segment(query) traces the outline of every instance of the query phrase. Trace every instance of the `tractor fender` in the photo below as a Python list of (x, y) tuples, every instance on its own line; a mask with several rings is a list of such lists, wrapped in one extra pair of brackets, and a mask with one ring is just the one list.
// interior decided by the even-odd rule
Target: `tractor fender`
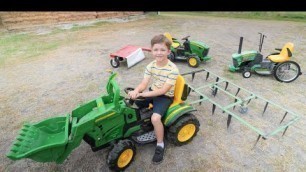
[(189, 112), (195, 111), (197, 110), (193, 107), (187, 104), (183, 103), (184, 104), (179, 104), (171, 108), (169, 108), (165, 117), (163, 120), (164, 125), (167, 127), (174, 123), (177, 119)]

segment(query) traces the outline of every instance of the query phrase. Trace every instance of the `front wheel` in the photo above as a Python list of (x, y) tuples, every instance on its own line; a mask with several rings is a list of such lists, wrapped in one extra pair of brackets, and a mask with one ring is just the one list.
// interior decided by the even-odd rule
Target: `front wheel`
[(249, 70), (245, 70), (242, 72), (242, 76), (245, 78), (250, 78), (251, 76), (251, 71)]
[(188, 61), (188, 65), (191, 67), (195, 68), (199, 66), (200, 62), (201, 62), (198, 56), (191, 56), (186, 60)]
[(281, 63), (276, 66), (273, 72), (274, 76), (278, 81), (287, 83), (291, 82), (295, 80), (301, 75), (301, 71), (300, 67), (296, 62), (292, 61), (288, 61)]
[(199, 129), (200, 124), (197, 118), (192, 114), (186, 114), (186, 115), (178, 119), (179, 120), (169, 127), (167, 135), (167, 139), (173, 144), (179, 146), (184, 145), (190, 142), (196, 135), (199, 130)]
[(110, 169), (116, 171), (122, 171), (128, 167), (130, 165), (134, 158), (136, 153), (136, 149), (134, 144), (131, 140), (125, 139), (127, 140), (121, 140), (116, 144), (114, 146), (110, 152), (109, 153), (107, 159), (107, 163)]
[(112, 58), (110, 61), (111, 66), (115, 68), (118, 68), (120, 66), (120, 62), (118, 57), (114, 57), (116, 58)]

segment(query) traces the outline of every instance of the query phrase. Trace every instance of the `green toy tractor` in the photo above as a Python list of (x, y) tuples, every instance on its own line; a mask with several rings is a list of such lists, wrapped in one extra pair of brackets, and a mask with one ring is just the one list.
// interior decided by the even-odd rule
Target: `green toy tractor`
[(283, 48), (275, 48), (278, 52), (270, 54), (264, 58), (261, 52), (262, 47), (265, 35), (259, 32), (260, 36), (259, 51), (254, 50), (241, 52), (243, 40), (243, 37), (240, 37), (240, 41), (239, 46), (238, 53), (234, 53), (232, 56), (233, 64), (228, 67), (231, 72), (239, 71), (237, 72), (242, 72), (242, 76), (245, 78), (251, 77), (252, 72), (262, 75), (273, 75), (278, 81), (288, 83), (293, 81), (297, 79), (302, 73), (299, 64), (295, 62), (290, 60), (292, 56), (294, 45), (293, 43), (289, 42), (284, 45)]
[[(109, 78), (106, 88), (108, 94), (97, 98), (75, 108), (72, 113), (64, 116), (53, 117), (33, 124), (26, 124), (23, 126), (6, 156), (13, 160), (18, 160), (24, 158), (28, 158), (40, 162), (50, 162), (63, 163), (72, 151), (79, 146), (82, 140), (88, 143), (91, 147), (92, 151), (96, 151), (110, 146), (111, 149), (107, 157), (107, 164), (111, 170), (120, 171), (128, 167), (134, 159), (136, 152), (136, 144), (144, 144), (156, 141), (156, 139), (151, 121), (152, 109), (148, 108), (139, 109), (133, 106), (134, 101), (128, 98), (123, 97), (120, 93), (120, 89), (115, 80), (116, 73), (112, 73)], [(188, 87), (183, 77), (179, 75), (175, 87), (175, 95), (173, 103), (169, 108), (166, 114), (162, 119), (165, 129), (165, 135), (169, 142), (179, 146), (186, 144), (193, 139), (199, 130), (200, 125), (198, 120), (191, 112), (196, 110), (191, 106), (183, 101), (187, 98)], [(133, 88), (125, 88), (124, 90), (127, 94)]]
[(164, 34), (172, 43), (171, 48), (171, 52), (167, 59), (169, 59), (174, 62), (175, 60), (187, 61), (189, 66), (195, 68), (199, 66), (200, 62), (210, 60), (211, 58), (208, 54), (209, 50), (209, 46), (208, 46), (202, 42), (196, 41), (190, 41), (188, 38), (191, 36), (187, 36), (181, 39), (185, 41), (181, 44), (176, 38), (172, 38), (172, 36), (168, 33), (164, 33)]

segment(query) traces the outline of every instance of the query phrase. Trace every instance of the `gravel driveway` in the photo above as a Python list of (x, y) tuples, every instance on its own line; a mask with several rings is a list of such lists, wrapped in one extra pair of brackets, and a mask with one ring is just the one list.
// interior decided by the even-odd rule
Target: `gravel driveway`
[[(265, 77), (254, 74), (251, 78), (245, 79), (238, 73), (230, 73), (227, 69), (231, 62), (231, 54), (237, 52), (240, 36), (244, 36), (243, 50), (257, 50), (259, 41), (258, 31), (267, 35), (261, 52), (266, 56), (276, 48), (282, 47), (286, 42), (293, 42), (295, 46), (292, 59), (300, 64), (303, 73), (306, 66), (305, 54), (306, 50), (306, 22), (271, 21), (209, 17), (187, 16), (155, 16), (128, 22), (120, 22), (107, 24), (72, 32), (67, 31), (53, 35), (45, 34), (40, 35), (48, 40), (61, 39), (72, 39), (69, 43), (51, 52), (46, 53), (36, 58), (21, 61), (2, 66), (0, 70), (0, 133), (1, 137), (0, 144), (0, 171), (109, 171), (106, 162), (107, 148), (97, 152), (92, 152), (89, 145), (84, 142), (74, 150), (63, 164), (58, 165), (54, 163), (40, 163), (27, 159), (13, 161), (4, 156), (18, 132), (24, 122), (36, 122), (49, 117), (70, 113), (77, 105), (95, 98), (104, 93), (108, 76), (107, 69), (112, 69), (120, 74), (117, 79), (122, 90), (128, 86), (134, 87), (142, 78), (145, 66), (152, 60), (151, 54), (146, 53), (146, 59), (129, 69), (124, 64), (115, 70), (111, 67), (109, 61), (109, 54), (128, 44), (144, 46), (148, 46), (152, 37), (158, 33), (170, 32), (173, 37), (180, 38), (190, 35), (190, 40), (198, 40), (204, 42), (211, 47), (209, 54), (214, 58), (210, 61), (199, 65), (249, 90), (289, 109), (301, 115), (302, 119), (290, 127), (283, 138), (280, 134), (267, 140), (260, 140), (254, 149), (253, 146), (258, 135), (234, 120), (228, 130), (226, 126), (227, 116), (220, 111), (211, 116), (211, 105), (207, 104), (195, 107), (199, 110), (195, 113), (201, 124), (199, 133), (190, 144), (178, 148), (168, 143), (164, 162), (158, 166), (150, 164), (154, 151), (154, 145), (150, 144), (137, 147), (137, 153), (134, 161), (126, 171), (306, 171), (306, 121), (305, 117), (306, 105), (305, 73), (292, 83), (281, 83), (272, 77)], [(181, 73), (193, 70), (184, 62), (177, 63)], [(204, 79), (197, 78), (198, 83)]]

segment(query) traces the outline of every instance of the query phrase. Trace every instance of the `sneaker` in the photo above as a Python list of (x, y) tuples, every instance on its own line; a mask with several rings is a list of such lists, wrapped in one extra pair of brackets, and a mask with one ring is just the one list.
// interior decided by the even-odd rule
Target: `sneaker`
[(163, 160), (163, 159), (165, 148), (163, 148), (160, 146), (156, 146), (155, 153), (152, 160), (153, 164), (157, 165), (155, 164), (160, 164)]

